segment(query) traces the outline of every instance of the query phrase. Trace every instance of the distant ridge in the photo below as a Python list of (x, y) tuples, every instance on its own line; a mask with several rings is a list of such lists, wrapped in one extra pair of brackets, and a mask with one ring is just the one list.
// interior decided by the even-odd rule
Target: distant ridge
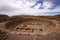
[[(0, 15), (1, 19), (0, 18), (1, 22), (8, 21), (6, 24), (6, 26), (7, 28), (13, 26), (15, 26), (22, 22), (32, 20), (30, 21), (35, 20), (37, 21), (42, 19), (51, 20), (55, 20), (60, 21), (60, 15), (50, 16), (30, 16), (26, 15), (28, 16), (23, 15), (25, 16), (21, 15), (15, 15), (10, 17), (7, 15)], [(1, 18), (6, 18), (4, 20)]]
[(60, 13), (59, 15), (49, 16), (38, 16), (26, 15), (15, 15), (10, 17), (7, 15), (0, 14), (0, 22), (3, 22), (9, 20), (19, 20), (24, 19), (22, 20), (27, 19), (33, 18), (31, 19), (35, 18), (40, 19), (38, 18), (45, 19), (52, 19), (59, 20), (60, 22)]

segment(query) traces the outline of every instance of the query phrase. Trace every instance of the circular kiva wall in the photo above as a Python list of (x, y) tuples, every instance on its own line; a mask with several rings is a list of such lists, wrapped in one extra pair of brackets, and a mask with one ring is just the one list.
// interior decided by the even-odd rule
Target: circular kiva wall
[(51, 21), (43, 20), (39, 20), (41, 21), (26, 21), (16, 26), (13, 30), (18, 31), (17, 34), (23, 34), (36, 35), (44, 35), (52, 33), (54, 30), (56, 25)]

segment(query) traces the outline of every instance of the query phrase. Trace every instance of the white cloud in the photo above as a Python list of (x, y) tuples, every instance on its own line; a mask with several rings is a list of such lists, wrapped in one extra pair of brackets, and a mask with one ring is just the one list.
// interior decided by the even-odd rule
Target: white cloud
[(60, 12), (60, 6), (56, 6), (58, 7), (55, 7), (55, 9), (51, 11), (54, 12)]
[(51, 7), (55, 5), (51, 3), (53, 2), (45, 1), (44, 0), (43, 5), (44, 9), (45, 9), (53, 8)]
[[(0, 8), (4, 6), (8, 6), (12, 8), (12, 9), (9, 9), (10, 13), (9, 11), (9, 13), (6, 11), (5, 13), (4, 11), (0, 13), (0, 14), (4, 13), (3, 14), (11, 15), (9, 16), (14, 15), (22, 15), (20, 14), (26, 15), (24, 14), (29, 15), (40, 15), (45, 13), (46, 12), (60, 12), (60, 9), (56, 7), (54, 10), (50, 10), (49, 8), (50, 8), (55, 5), (51, 3), (53, 2), (45, 1), (44, 0), (43, 5), (44, 9), (39, 9), (37, 8), (41, 7), (42, 4), (40, 3), (38, 4), (33, 8), (30, 7), (34, 5), (37, 3), (35, 2), (39, 0), (2, 0), (0, 2)], [(14, 9), (15, 10), (11, 11), (10, 10)]]
[(41, 3), (38, 4), (33, 8), (38, 9), (40, 6), (41, 8)]

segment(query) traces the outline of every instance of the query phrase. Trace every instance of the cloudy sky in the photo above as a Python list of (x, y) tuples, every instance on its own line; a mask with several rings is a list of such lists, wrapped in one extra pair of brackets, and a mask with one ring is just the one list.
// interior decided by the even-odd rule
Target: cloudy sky
[(53, 15), (60, 14), (60, 0), (0, 0), (0, 14), (5, 14), (10, 16), (15, 15), (33, 15), (37, 16), (42, 15)]

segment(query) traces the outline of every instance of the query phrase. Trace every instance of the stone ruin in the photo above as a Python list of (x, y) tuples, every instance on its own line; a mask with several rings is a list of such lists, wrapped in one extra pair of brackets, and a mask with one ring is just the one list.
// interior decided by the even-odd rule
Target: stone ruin
[(26, 33), (30, 35), (44, 35), (52, 33), (56, 26), (53, 22), (45, 20), (41, 20), (37, 21), (30, 21), (24, 22), (20, 24), (19, 24), (13, 28), (14, 31), (18, 31), (15, 33), (20, 34), (26, 34)]
[[(58, 16), (59, 17), (55, 16), (57, 17), (53, 16), (13, 16), (11, 17), (6, 17), (8, 18), (3, 17), (0, 17), (1, 18), (0, 21), (1, 19), (0, 26), (0, 30), (3, 30), (1, 31), (3, 32), (0, 31), (0, 40), (56, 40), (54, 39), (59, 40), (60, 34), (60, 18), (59, 20), (60, 17)], [(3, 20), (3, 18), (7, 19), (5, 20)], [(53, 34), (56, 33), (58, 34)], [(57, 38), (57, 36), (58, 36), (58, 37)]]

